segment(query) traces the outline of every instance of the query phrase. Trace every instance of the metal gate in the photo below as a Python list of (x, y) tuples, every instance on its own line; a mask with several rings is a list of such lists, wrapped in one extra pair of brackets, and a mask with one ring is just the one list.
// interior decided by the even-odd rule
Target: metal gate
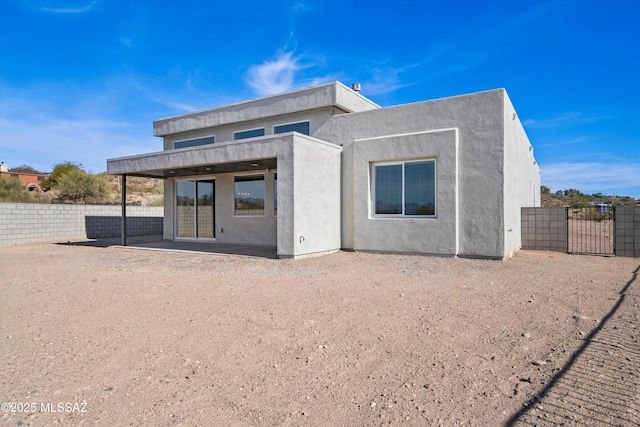
[(569, 208), (567, 211), (567, 239), (568, 253), (584, 254), (615, 255), (615, 207), (606, 205), (598, 205), (585, 208)]

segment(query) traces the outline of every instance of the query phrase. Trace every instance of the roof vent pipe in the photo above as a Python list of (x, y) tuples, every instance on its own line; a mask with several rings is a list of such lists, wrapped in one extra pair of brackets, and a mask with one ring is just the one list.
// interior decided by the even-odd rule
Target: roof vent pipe
[(361, 84), (356, 82), (352, 84), (352, 90), (358, 93), (360, 93), (361, 89)]

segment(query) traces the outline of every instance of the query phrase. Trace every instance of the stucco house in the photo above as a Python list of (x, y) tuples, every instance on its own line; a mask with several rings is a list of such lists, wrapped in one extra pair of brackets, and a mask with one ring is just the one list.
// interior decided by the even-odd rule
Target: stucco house
[(26, 172), (22, 170), (18, 170), (18, 171), (10, 169), (4, 162), (0, 162), (0, 178), (17, 177), (24, 186), (30, 191), (34, 191), (41, 192), (43, 191), (41, 186), (42, 182), (50, 176), (50, 173), (30, 172)]
[(165, 179), (164, 239), (277, 246), (277, 256), (299, 258), (343, 249), (348, 250), (496, 258), (509, 257), (521, 247), (520, 207), (540, 206), (540, 170), (533, 156), (533, 148), (504, 89), (381, 108), (356, 90), (336, 82), (155, 121), (154, 135), (163, 138), (164, 151), (108, 160), (108, 174), (154, 177)]

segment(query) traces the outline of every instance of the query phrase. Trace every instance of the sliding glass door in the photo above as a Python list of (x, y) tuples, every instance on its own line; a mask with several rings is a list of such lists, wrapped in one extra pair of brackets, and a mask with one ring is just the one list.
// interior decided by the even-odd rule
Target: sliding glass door
[(204, 180), (200, 181), (192, 180), (176, 181), (176, 238), (195, 239), (215, 239), (215, 180)]
[(214, 210), (215, 204), (215, 181), (211, 180), (212, 181), (197, 181), (196, 186), (197, 208), (196, 212), (197, 238), (206, 238), (213, 239), (215, 236), (215, 214)]

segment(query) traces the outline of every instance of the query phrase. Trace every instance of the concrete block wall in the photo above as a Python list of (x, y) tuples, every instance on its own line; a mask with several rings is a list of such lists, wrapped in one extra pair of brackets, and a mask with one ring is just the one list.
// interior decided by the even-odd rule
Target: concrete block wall
[(640, 257), (640, 206), (618, 206), (615, 212), (615, 250), (616, 256), (633, 257)]
[[(10, 246), (29, 243), (65, 241), (78, 239), (93, 238), (119, 237), (121, 232), (121, 207), (112, 205), (57, 205), (13, 203), (0, 203), (0, 246)], [(154, 207), (127, 206), (127, 233), (131, 236), (162, 234), (163, 220), (163, 207)]]
[(521, 209), (521, 219), (522, 249), (567, 252), (567, 231), (566, 208), (559, 207), (555, 208), (527, 207)]

